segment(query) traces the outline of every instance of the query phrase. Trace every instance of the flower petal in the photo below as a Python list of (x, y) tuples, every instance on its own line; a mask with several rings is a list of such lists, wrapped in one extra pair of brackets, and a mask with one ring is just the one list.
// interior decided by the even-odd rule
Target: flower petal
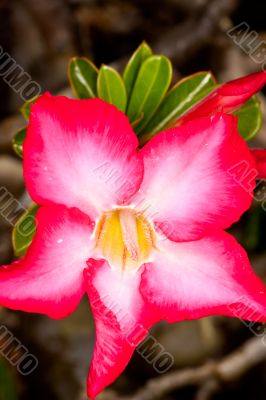
[(142, 277), (140, 290), (147, 302), (153, 305), (162, 318), (170, 322), (180, 321), (186, 319), (195, 319), (215, 314), (233, 316), (243, 319), (258, 321), (266, 321), (266, 288), (252, 270), (246, 253), (231, 235), (221, 232), (209, 237), (204, 238), (197, 241), (180, 243), (165, 240), (156, 256), (155, 261), (147, 265)]
[(254, 73), (235, 80), (233, 80), (221, 85), (193, 107), (178, 120), (177, 123), (179, 125), (196, 118), (212, 115), (218, 112), (232, 112), (241, 107), (246, 101), (263, 87), (266, 83), (266, 71), (261, 71), (263, 72)]
[(258, 178), (261, 179), (266, 179), (266, 149), (250, 149), (251, 151), (251, 153), (255, 159), (256, 163), (256, 167), (258, 172)]
[(139, 187), (143, 173), (143, 164), (139, 155), (136, 151), (138, 141), (126, 117), (113, 106), (99, 99), (81, 100), (75, 100), (60, 96), (56, 97), (46, 94), (39, 98), (32, 107), (29, 126), (23, 148), (24, 158), (24, 173), (27, 187), (33, 200), (42, 205), (54, 203), (63, 204), (69, 207), (76, 207), (94, 217), (99, 210), (108, 209), (114, 204), (121, 204), (129, 198)]
[[(159, 230), (172, 240), (179, 241), (193, 240), (220, 229), (226, 228), (239, 219), (242, 213), (249, 208), (252, 198), (252, 192), (255, 186), (255, 176), (246, 173), (246, 169), (252, 172), (255, 165), (254, 160), (246, 144), (237, 131), (237, 122), (234, 116), (223, 114), (218, 114), (214, 116), (191, 121), (180, 127), (169, 130), (155, 136), (141, 151), (144, 161), (144, 177), (139, 193), (132, 199), (132, 203), (147, 210)], [(245, 167), (243, 172), (242, 163)]]
[(139, 284), (141, 275), (140, 271), (122, 273), (112, 269), (105, 261), (99, 260), (97, 265), (88, 268), (86, 272), (88, 295), (90, 299), (96, 325), (96, 341), (88, 378), (88, 396), (92, 399), (119, 376), (128, 363), (136, 347), (148, 333), (148, 330), (155, 320), (155, 315), (149, 314), (147, 308), (144, 309), (144, 303), (142, 297), (139, 292)]
[(90, 256), (92, 245), (91, 241), (92, 223), (88, 217), (76, 209), (68, 209), (62, 206), (41, 207), (36, 215), (37, 230), (32, 243), (23, 259), (6, 266), (0, 267), (0, 305), (13, 309), (46, 314), (53, 318), (61, 318), (74, 311), (85, 291), (83, 271), (86, 267), (86, 261)]

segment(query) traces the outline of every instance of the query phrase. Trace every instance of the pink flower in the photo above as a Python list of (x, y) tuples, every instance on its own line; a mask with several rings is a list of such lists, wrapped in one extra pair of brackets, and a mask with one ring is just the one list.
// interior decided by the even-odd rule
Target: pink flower
[[(266, 83), (266, 71), (262, 71), (239, 78), (226, 83), (219, 86), (207, 96), (181, 116), (177, 121), (177, 125), (181, 125), (184, 123), (200, 117), (213, 115), (218, 112), (224, 112), (228, 113), (234, 111), (243, 105), (248, 99), (259, 91)], [(256, 161), (258, 173), (258, 178), (266, 179), (266, 149), (252, 149), (252, 154)]]
[(223, 112), (228, 113), (234, 111), (243, 105), (248, 99), (259, 91), (266, 83), (266, 72), (262, 71), (245, 76), (220, 85), (213, 91), (209, 95), (204, 98), (181, 117), (178, 121), (179, 125), (190, 120), (201, 117), (211, 115), (218, 112)]
[[(74, 311), (86, 291), (88, 293), (96, 323), (96, 342), (88, 380), (88, 395), (93, 399), (122, 372), (129, 361), (135, 348), (145, 336), (152, 325), (161, 319), (170, 322), (199, 318), (213, 314), (235, 316), (249, 320), (266, 321), (266, 294), (264, 285), (252, 271), (247, 255), (233, 237), (223, 231), (236, 221), (251, 204), (252, 197), (238, 182), (237, 172), (232, 176), (228, 171), (244, 159), (252, 169), (256, 165), (246, 144), (237, 132), (236, 117), (220, 113), (214, 116), (197, 119), (159, 134), (139, 151), (137, 139), (126, 117), (114, 107), (98, 99), (88, 100), (72, 100), (45, 94), (33, 105), (24, 150), (24, 174), (28, 190), (33, 200), (42, 206), (37, 213), (37, 232), (25, 258), (0, 269), (0, 305), (14, 309), (46, 314), (53, 318), (62, 318)], [(255, 187), (255, 179), (250, 183)]]

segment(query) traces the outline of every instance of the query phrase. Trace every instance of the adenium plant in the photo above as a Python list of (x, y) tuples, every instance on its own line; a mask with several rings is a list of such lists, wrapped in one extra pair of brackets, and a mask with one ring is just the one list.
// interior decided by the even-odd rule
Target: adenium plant
[[(0, 267), (0, 305), (13, 309), (44, 314), (56, 319), (65, 317), (74, 311), (85, 293), (89, 297), (96, 324), (96, 341), (88, 379), (88, 396), (93, 399), (119, 376), (128, 363), (136, 347), (156, 322), (165, 320), (171, 323), (187, 319), (195, 319), (211, 315), (224, 315), (266, 322), (266, 288), (252, 270), (246, 252), (231, 235), (225, 232), (250, 207), (256, 177), (266, 177), (265, 150), (250, 151), (244, 139), (252, 138), (259, 130), (261, 118), (259, 103), (254, 95), (266, 82), (266, 73), (260, 72), (219, 86), (210, 72), (200, 72), (182, 80), (169, 90), (171, 79), (171, 63), (166, 57), (152, 54), (151, 50), (144, 42), (132, 56), (121, 78), (117, 71), (104, 65), (99, 70), (87, 59), (75, 58), (70, 61), (69, 72), (71, 84), (78, 99), (71, 99), (46, 93), (21, 108), (29, 123), (27, 129), (20, 131), (14, 140), (14, 147), (18, 154), (23, 155), (23, 169), (27, 189), (35, 204), (26, 215), (35, 215), (36, 231), (23, 236), (19, 227), (26, 217), (20, 218), (13, 234), (14, 252), (22, 257), (10, 265)], [(248, 175), (249, 190), (242, 184), (249, 171), (237, 167), (243, 162), (255, 174)]]

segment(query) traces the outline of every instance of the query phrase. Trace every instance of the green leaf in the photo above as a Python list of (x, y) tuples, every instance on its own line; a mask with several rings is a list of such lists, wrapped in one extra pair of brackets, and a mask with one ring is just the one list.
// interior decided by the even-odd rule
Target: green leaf
[(33, 204), (18, 220), (13, 230), (12, 235), (12, 240), (14, 251), (16, 256), (19, 257), (23, 256), (31, 243), (35, 233), (36, 229), (35, 216), (39, 206), (35, 204)]
[(142, 113), (138, 119), (132, 122), (131, 123), (132, 127), (134, 128), (139, 125), (140, 122), (142, 121), (144, 117), (144, 113)]
[(15, 136), (12, 141), (12, 145), (14, 150), (18, 156), (23, 157), (22, 148), (22, 146), (26, 136), (26, 133), (27, 127), (23, 127), (25, 128), (20, 129)]
[(30, 116), (30, 112), (31, 106), (38, 98), (40, 96), (34, 96), (33, 98), (23, 104), (19, 109), (24, 118), (28, 121)]
[(98, 71), (94, 64), (85, 57), (73, 57), (69, 63), (68, 70), (68, 74), (71, 86), (76, 96), (80, 99), (92, 98), (97, 97), (97, 81)]
[(129, 103), (127, 113), (130, 121), (135, 121), (141, 116), (142, 112), (145, 116), (135, 130), (138, 134), (142, 130), (151, 118), (158, 108), (168, 89), (172, 78), (172, 65), (167, 57), (159, 55), (155, 55), (150, 57), (143, 63), (141, 67), (135, 83)]
[(257, 133), (260, 129), (262, 124), (262, 113), (260, 107), (260, 103), (257, 97), (253, 96), (240, 108), (233, 113), (233, 114), (237, 115), (238, 119), (238, 129), (242, 137), (247, 141), (253, 138)]
[(146, 59), (152, 55), (152, 51), (150, 47), (148, 46), (146, 42), (143, 42), (137, 49), (133, 54), (128, 63), (124, 71), (123, 76), (124, 81), (128, 96), (129, 97), (130, 97), (133, 87), (142, 64)]
[(216, 87), (216, 82), (212, 74), (208, 72), (200, 72), (186, 77), (178, 82), (168, 93), (164, 99), (155, 115), (144, 129), (141, 135), (146, 134), (140, 139), (144, 143), (157, 133), (168, 127), (182, 114), (197, 102), (208, 94), (212, 90)]
[(98, 96), (109, 103), (114, 105), (121, 111), (125, 112), (127, 103), (127, 98), (126, 89), (123, 81), (121, 77), (118, 72), (109, 66), (103, 65), (100, 69), (97, 82)]

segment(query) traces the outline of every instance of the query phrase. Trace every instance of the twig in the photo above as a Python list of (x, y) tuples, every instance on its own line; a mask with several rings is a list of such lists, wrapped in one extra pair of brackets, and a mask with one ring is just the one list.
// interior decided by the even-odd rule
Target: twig
[(156, 400), (161, 398), (174, 390), (190, 385), (202, 385), (204, 382), (211, 381), (214, 386), (214, 381), (218, 382), (229, 382), (234, 381), (242, 376), (253, 367), (266, 359), (266, 346), (261, 338), (252, 338), (243, 345), (240, 348), (219, 361), (213, 362), (209, 362), (202, 366), (169, 373), (169, 374), (149, 380), (144, 387), (140, 389), (137, 393), (132, 396), (119, 398), (122, 400)]
[(181, 64), (185, 61), (187, 61), (189, 56), (190, 56), (202, 47), (212, 36), (217, 29), (221, 18), (232, 13), (238, 4), (238, 0), (210, 0), (203, 8), (198, 15), (192, 16), (183, 24), (171, 29), (155, 44), (154, 48), (155, 52), (161, 52), (170, 58), (175, 60), (177, 64)]
[(220, 387), (220, 385), (216, 378), (211, 378), (203, 383), (199, 388), (197, 392), (195, 400), (207, 400), (211, 399), (212, 395), (219, 391)]

